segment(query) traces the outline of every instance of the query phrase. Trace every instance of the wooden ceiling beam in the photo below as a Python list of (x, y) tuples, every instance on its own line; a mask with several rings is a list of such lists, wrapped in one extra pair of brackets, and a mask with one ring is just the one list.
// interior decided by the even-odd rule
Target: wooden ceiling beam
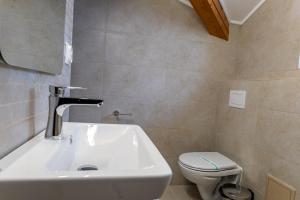
[(229, 37), (229, 23), (224, 11), (219, 1), (220, 0), (190, 0), (190, 1), (196, 12), (199, 15), (207, 29), (210, 34), (228, 41)]

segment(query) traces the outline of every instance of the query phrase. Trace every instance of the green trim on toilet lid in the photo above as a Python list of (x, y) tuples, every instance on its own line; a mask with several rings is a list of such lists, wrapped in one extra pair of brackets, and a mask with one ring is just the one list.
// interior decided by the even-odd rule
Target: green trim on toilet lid
[(218, 164), (216, 164), (212, 161), (204, 157), (200, 156), (199, 155), (200, 159), (202, 159), (206, 161), (210, 164), (217, 170), (219, 170), (219, 167), (216, 165)]

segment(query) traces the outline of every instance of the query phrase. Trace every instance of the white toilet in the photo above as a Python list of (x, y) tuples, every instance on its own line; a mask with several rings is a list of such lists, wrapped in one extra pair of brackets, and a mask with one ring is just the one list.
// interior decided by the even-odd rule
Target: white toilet
[(201, 196), (203, 200), (215, 200), (220, 199), (219, 192), (219, 186), (225, 183), (239, 183), (242, 172), (242, 168), (234, 162), (223, 155), (219, 153), (215, 152), (193, 152), (180, 155), (178, 163), (182, 172), (184, 177), (190, 181), (196, 184)]

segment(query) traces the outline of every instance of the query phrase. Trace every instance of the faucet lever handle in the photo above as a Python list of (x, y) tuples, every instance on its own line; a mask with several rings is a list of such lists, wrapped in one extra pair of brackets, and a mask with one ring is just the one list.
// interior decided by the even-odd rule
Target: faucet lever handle
[(66, 89), (73, 90), (86, 90), (87, 88), (80, 87), (64, 86), (58, 86), (50, 85), (49, 87), (49, 91), (52, 95), (59, 96), (64, 96), (65, 91)]
[(75, 90), (87, 90), (87, 88), (81, 87), (76, 87), (70, 86), (65, 88), (68, 88), (66, 89)]

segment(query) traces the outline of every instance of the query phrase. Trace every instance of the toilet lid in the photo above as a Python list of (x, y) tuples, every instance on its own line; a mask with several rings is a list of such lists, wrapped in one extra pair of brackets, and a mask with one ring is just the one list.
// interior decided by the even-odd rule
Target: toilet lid
[(231, 160), (221, 154), (217, 152), (193, 152), (189, 153), (186, 153), (182, 154), (179, 158), (179, 162), (185, 166), (191, 169), (202, 171), (222, 171), (237, 168), (237, 164)]

